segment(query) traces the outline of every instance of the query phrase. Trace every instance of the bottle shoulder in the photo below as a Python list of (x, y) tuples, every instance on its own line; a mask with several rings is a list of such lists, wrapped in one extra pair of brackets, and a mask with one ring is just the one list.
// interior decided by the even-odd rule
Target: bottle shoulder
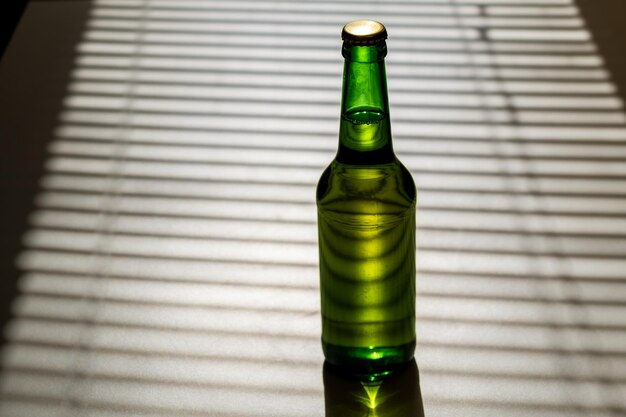
[(318, 181), (316, 196), (318, 207), (331, 209), (335, 207), (353, 203), (362, 205), (366, 201), (375, 201), (391, 210), (405, 210), (415, 208), (416, 200), (416, 188), (411, 174), (396, 157), (391, 163), (372, 165), (349, 165), (334, 160), (325, 170)]

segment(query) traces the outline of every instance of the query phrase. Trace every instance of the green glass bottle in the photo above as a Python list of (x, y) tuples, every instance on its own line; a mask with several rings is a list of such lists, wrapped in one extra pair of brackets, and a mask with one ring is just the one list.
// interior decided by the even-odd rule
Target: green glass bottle
[(332, 364), (362, 370), (368, 373), (384, 370), (412, 359), (415, 348), (415, 295), (416, 257), (415, 228), (416, 190), (411, 175), (395, 156), (392, 146), (384, 58), (387, 52), (385, 40), (387, 36), (385, 27), (377, 22), (365, 20), (348, 23), (342, 31), (344, 68), (338, 153), (319, 180), (317, 194), (322, 324), (322, 343), (326, 360)]

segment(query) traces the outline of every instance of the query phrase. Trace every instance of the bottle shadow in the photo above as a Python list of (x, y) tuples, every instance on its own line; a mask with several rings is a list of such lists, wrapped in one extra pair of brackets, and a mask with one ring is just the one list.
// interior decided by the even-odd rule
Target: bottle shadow
[(323, 373), (325, 400), (325, 417), (425, 417), (419, 381), (419, 373), (415, 359), (383, 378), (370, 378), (366, 375), (360, 375), (352, 374), (325, 362), (323, 369)]

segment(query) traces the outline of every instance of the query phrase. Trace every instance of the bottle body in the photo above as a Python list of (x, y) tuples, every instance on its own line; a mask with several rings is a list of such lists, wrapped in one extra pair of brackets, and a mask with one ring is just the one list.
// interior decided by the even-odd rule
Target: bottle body
[(388, 163), (371, 165), (351, 165), (333, 161), (321, 177), (317, 193), (322, 323), (322, 343), (326, 359), (331, 363), (370, 371), (411, 360), (415, 346), (415, 229), (416, 191), (410, 174), (398, 159)]

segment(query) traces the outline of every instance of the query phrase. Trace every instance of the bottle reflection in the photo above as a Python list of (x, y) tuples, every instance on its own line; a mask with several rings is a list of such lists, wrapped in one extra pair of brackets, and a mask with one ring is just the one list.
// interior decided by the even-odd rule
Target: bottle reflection
[(414, 359), (405, 366), (381, 378), (370, 378), (366, 375), (358, 375), (350, 374), (326, 362), (324, 364), (323, 373), (325, 397), (325, 417), (424, 417), (418, 369)]

